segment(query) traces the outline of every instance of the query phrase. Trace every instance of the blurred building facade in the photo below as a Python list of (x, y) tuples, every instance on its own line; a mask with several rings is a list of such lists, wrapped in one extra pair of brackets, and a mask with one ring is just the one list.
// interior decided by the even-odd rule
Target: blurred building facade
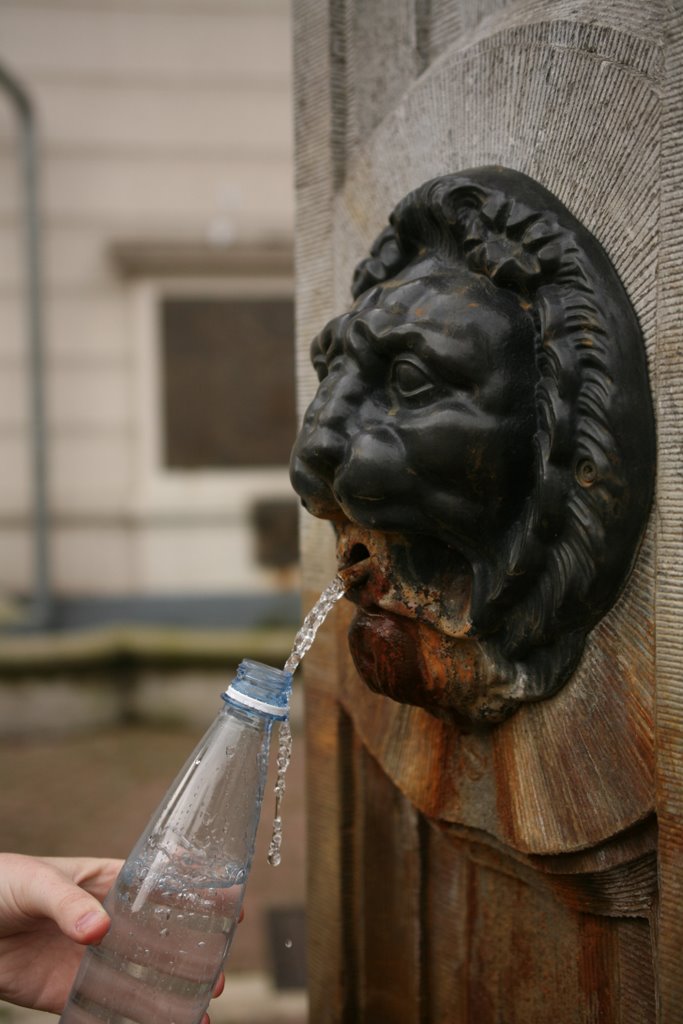
[[(5, 0), (0, 6), (0, 64), (24, 86), (34, 105), (38, 124), (45, 368), (49, 588), (60, 602), (175, 600), (229, 593), (256, 598), (296, 589), (295, 516), (285, 463), (294, 428), (291, 118), (289, 3), (285, 0)], [(23, 220), (17, 120), (7, 95), (0, 93), (0, 601), (30, 595), (34, 573), (33, 501)]]

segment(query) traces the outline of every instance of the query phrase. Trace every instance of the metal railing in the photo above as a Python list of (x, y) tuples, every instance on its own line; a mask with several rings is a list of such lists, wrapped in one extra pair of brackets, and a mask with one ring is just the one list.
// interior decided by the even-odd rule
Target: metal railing
[(49, 625), (52, 607), (48, 535), (46, 430), (44, 387), (44, 343), (38, 197), (38, 150), (35, 112), (27, 90), (0, 63), (0, 85), (10, 99), (17, 115), (19, 130), (19, 158), (24, 199), (25, 309), (28, 350), (29, 404), (31, 420), (31, 471), (33, 506), (33, 589), (29, 614), (23, 625), (28, 628), (44, 628)]

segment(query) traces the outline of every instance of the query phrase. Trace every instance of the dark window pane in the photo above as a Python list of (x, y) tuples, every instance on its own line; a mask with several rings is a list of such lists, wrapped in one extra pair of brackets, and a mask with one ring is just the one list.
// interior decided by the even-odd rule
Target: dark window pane
[(164, 464), (171, 469), (216, 468), (286, 465), (296, 430), (294, 387), (293, 307), (290, 299), (172, 299), (162, 302), (162, 380)]
[(297, 500), (283, 498), (269, 500), (265, 499), (255, 502), (252, 508), (252, 518), (255, 534), (257, 563), (270, 568), (283, 568), (298, 562), (298, 522), (299, 506)]

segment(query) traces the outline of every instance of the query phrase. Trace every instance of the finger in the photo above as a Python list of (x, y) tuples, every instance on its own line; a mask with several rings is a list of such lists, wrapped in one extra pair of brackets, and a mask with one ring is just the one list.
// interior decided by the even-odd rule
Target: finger
[(77, 857), (42, 857), (43, 862), (50, 864), (82, 888), (101, 900), (105, 897), (111, 888), (123, 865), (123, 860), (107, 858)]
[(225, 985), (225, 975), (221, 972), (218, 977), (214, 986), (212, 993), (212, 998), (216, 998), (221, 995), (224, 989)]
[(9, 862), (2, 865), (7, 871), (13, 894), (16, 911), (27, 921), (43, 918), (53, 919), (64, 934), (80, 943), (88, 943), (100, 940), (109, 928), (109, 917), (97, 899), (82, 889), (52, 865), (40, 859), (18, 855), (9, 855)]

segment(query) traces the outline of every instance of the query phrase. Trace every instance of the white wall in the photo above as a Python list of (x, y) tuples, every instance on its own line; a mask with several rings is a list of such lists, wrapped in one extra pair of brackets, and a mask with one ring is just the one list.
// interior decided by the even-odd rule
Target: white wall
[[(171, 526), (141, 507), (139, 441), (151, 429), (143, 420), (154, 413), (140, 399), (140, 328), (136, 284), (121, 278), (107, 255), (111, 243), (125, 241), (201, 241), (230, 229), (238, 241), (291, 236), (292, 218), (289, 3), (285, 0), (4, 0), (0, 6), (0, 63), (29, 90), (38, 111), (41, 137), (41, 197), (44, 255), (52, 567), (55, 586), (61, 593), (264, 587), (271, 581), (255, 570), (245, 545), (240, 507), (221, 524), (204, 522), (202, 508)], [(0, 91), (0, 594), (27, 589), (31, 580), (30, 495), (21, 216), (15, 119), (8, 100)], [(286, 488), (284, 473), (272, 481), (276, 494)]]

